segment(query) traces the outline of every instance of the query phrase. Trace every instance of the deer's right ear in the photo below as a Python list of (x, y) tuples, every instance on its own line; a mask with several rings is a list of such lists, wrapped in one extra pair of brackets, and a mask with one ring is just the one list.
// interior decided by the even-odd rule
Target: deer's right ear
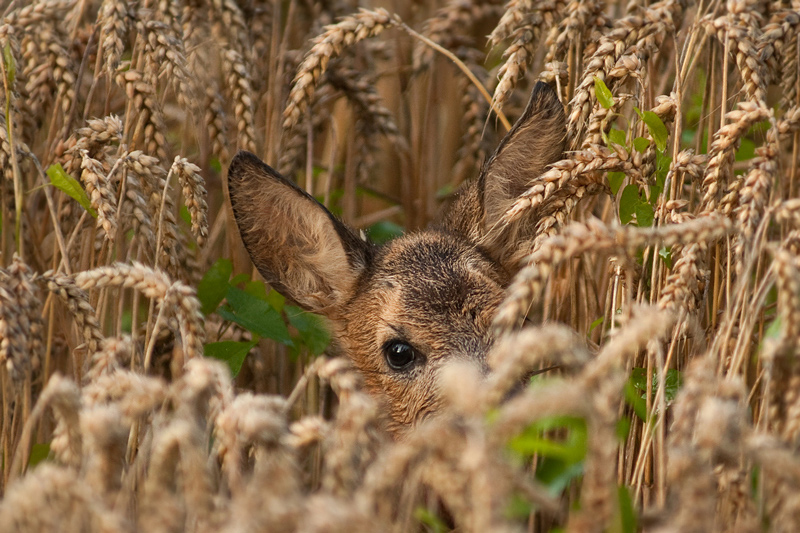
[(372, 247), (336, 218), (322, 205), (251, 153), (242, 150), (233, 158), (228, 171), (228, 183), (233, 213), (246, 248), (254, 264), (266, 281), (279, 292), (307, 310), (331, 315), (352, 296), (359, 276), (367, 266), (372, 254)]

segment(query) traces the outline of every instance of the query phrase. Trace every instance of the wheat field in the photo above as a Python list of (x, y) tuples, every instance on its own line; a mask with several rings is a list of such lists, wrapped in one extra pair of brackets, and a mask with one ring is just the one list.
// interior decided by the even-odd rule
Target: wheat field
[[(37, 0), (2, 2), (0, 149), (0, 380), (2, 388), (0, 531), (304, 531), (625, 532), (800, 531), (800, 3), (787, 1), (506, 1)], [(568, 150), (508, 210), (503, 223), (532, 222), (536, 235), (518, 246), (523, 265), (497, 315), (488, 379), (460, 366), (448, 369), (439, 383), (448, 408), (397, 442), (385, 435), (376, 402), (362, 390), (360, 375), (337, 352), (320, 318), (296, 310), (260, 281), (244, 251), (226, 199), (225, 169), (238, 148), (254, 152), (377, 242), (425, 226), (460, 183), (475, 176), (521, 111), (534, 84), (541, 79), (556, 89), (567, 112)], [(556, 365), (515, 395), (510, 393), (531, 370)]]

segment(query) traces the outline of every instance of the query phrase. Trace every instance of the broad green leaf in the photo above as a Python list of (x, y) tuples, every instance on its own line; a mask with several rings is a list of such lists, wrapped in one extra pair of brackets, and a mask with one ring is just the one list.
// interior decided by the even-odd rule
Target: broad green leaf
[(626, 176), (624, 172), (608, 172), (607, 177), (609, 182), (609, 186), (613, 195), (616, 195), (620, 188)]
[(257, 344), (257, 340), (246, 342), (224, 341), (219, 342), (209, 343), (204, 346), (204, 352), (205, 356), (214, 358), (226, 362), (231, 370), (231, 375), (235, 378), (238, 374), (249, 351)]
[(85, 209), (89, 212), (92, 217), (97, 218), (97, 213), (91, 206), (90, 200), (87, 194), (79, 182), (65, 171), (59, 162), (50, 166), (46, 172), (50, 178), (51, 184), (64, 192), (79, 203)]
[(609, 140), (612, 142), (625, 147), (627, 146), (627, 140), (626, 133), (623, 131), (612, 127), (608, 135)]
[(661, 194), (663, 189), (660, 185), (655, 184), (650, 186), (650, 190), (649, 203), (654, 207), (656, 206), (658, 198)]
[(667, 402), (671, 402), (675, 400), (679, 391), (683, 384), (683, 374), (679, 370), (673, 369), (668, 369), (665, 378), (665, 398)]
[[(558, 416), (540, 419), (529, 426), (519, 435), (509, 441), (509, 448), (518, 453), (524, 455), (538, 454), (544, 457), (552, 457), (570, 463), (575, 463), (583, 460), (586, 454), (588, 436), (586, 423), (583, 418), (568, 416)], [(560, 440), (544, 436), (545, 432), (554, 429), (567, 429), (566, 439)]]
[(237, 287), (242, 284), (244, 284), (250, 281), (250, 277), (247, 273), (238, 274), (231, 279), (230, 278), (229, 284), (232, 286)]
[(629, 224), (632, 220), (637, 204), (640, 203), (638, 186), (630, 184), (623, 189), (620, 199), (619, 210), (620, 221), (622, 225)]
[(302, 342), (314, 356), (320, 355), (329, 345), (331, 337), (324, 320), (321, 316), (306, 312), (299, 308), (294, 306), (286, 306), (285, 311), (291, 325), (298, 330)]
[(536, 479), (546, 486), (550, 494), (557, 496), (575, 479), (583, 475), (584, 471), (584, 462), (570, 464), (551, 458), (544, 458), (537, 467), (536, 472)]
[(656, 144), (657, 149), (663, 152), (666, 150), (666, 145), (669, 135), (666, 127), (660, 117), (652, 111), (645, 111), (642, 115), (642, 119), (645, 123)]
[(399, 225), (389, 221), (381, 221), (374, 224), (368, 228), (367, 233), (371, 241), (378, 244), (382, 244), (397, 237), (402, 235), (404, 233), (404, 229)]
[(594, 79), (595, 94), (597, 98), (599, 103), (606, 109), (610, 109), (613, 105), (613, 96), (611, 92), (606, 85), (603, 80), (595, 76)]
[(11, 47), (10, 42), (5, 45), (3, 52), (3, 59), (6, 71), (7, 81), (8, 79), (9, 84), (13, 84), (15, 80), (16, 76), (16, 62), (13, 56)]
[(223, 318), (235, 322), (246, 329), (262, 337), (272, 339), (289, 346), (294, 346), (288, 330), (280, 314), (265, 301), (234, 287), (229, 287), (226, 296), (229, 307), (223, 306), (217, 311)]
[(259, 280), (253, 280), (246, 283), (243, 289), (244, 291), (253, 296), (268, 303), (270, 303), (265, 284)]
[(220, 303), (224, 298), (230, 286), (228, 281), (232, 272), (232, 264), (230, 260), (222, 258), (215, 262), (209, 269), (198, 284), (197, 291), (197, 296), (201, 304), (203, 314), (207, 316), (216, 310)]
[(641, 153), (643, 153), (648, 149), (650, 145), (650, 141), (648, 139), (641, 137), (636, 137), (633, 141), (633, 145), (635, 150)]
[(647, 422), (647, 413), (645, 400), (641, 398), (632, 382), (632, 377), (625, 385), (625, 401), (633, 408), (634, 412), (642, 421)]
[[(672, 402), (676, 398), (677, 394), (683, 383), (683, 374), (679, 371), (675, 369), (668, 369), (665, 376), (665, 398), (667, 402)], [(641, 399), (647, 400), (647, 377), (645, 368), (637, 367), (632, 369), (630, 383), (635, 389), (639, 391)], [(658, 377), (657, 372), (653, 369), (652, 382), (652, 391), (654, 395), (658, 385)]]
[(754, 142), (747, 138), (741, 138), (740, 145), (735, 154), (735, 161), (746, 161), (751, 159), (755, 157), (755, 150), (756, 146)]
[(604, 322), (605, 318), (606, 317), (602, 316), (593, 321), (590, 326), (588, 333), (590, 333), (596, 328)]
[[(647, 387), (647, 378), (646, 369), (641, 367), (634, 367), (631, 372), (630, 382), (635, 388), (641, 392), (646, 393)], [(646, 398), (645, 394), (640, 394), (641, 398)]]
[(284, 309), (286, 298), (273, 289), (267, 294), (267, 301), (276, 311), (280, 312)]
[(654, 211), (653, 206), (645, 202), (639, 201), (635, 206), (635, 211), (637, 219), (637, 225), (640, 227), (648, 227), (652, 226), (654, 219)]
[(514, 451), (521, 454), (528, 455), (538, 454), (543, 456), (556, 458), (568, 462), (574, 462), (579, 459), (580, 450), (568, 444), (563, 444), (548, 438), (531, 435), (526, 435), (512, 439), (509, 444), (510, 448)]

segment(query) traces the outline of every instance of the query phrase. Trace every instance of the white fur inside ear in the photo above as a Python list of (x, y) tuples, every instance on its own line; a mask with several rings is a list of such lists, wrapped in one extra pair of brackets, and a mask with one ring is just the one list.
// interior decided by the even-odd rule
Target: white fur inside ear
[(368, 242), (368, 239), (366, 234), (363, 230), (359, 230), (359, 235), (362, 241), (367, 242)]

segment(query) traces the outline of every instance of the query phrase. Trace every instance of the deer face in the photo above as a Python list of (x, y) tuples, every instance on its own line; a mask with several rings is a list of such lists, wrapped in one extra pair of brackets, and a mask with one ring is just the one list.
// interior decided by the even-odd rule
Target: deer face
[(397, 239), (377, 252), (371, 269), (364, 275), (354, 297), (344, 311), (343, 328), (338, 336), (342, 346), (362, 372), (368, 390), (383, 401), (390, 428), (395, 432), (436, 411), (438, 406), (437, 373), (442, 366), (457, 359), (474, 363), (483, 372), (487, 371), (486, 355), (492, 341), (490, 328), (494, 310), (501, 301), (507, 276), (498, 265), (469, 242), (455, 234), (436, 231), (427, 231)]
[(377, 247), (360, 238), (311, 197), (248, 152), (240, 152), (231, 163), (228, 174), (231, 203), (244, 242), (257, 269), (275, 289), (307, 310), (328, 316), (338, 344), (363, 375), (367, 388), (382, 404), (389, 429), (396, 434), (437, 410), (440, 401), (436, 377), (444, 364), (457, 360), (472, 362), (484, 373), (488, 370), (485, 358), (492, 341), (490, 324), (515, 267), (510, 261), (517, 242), (525, 236), (526, 227), (514, 227), (482, 246), (485, 237), (528, 183), (562, 155), (565, 132), (564, 112), (554, 92), (542, 82), (535, 87), (527, 108), (484, 168), (478, 180), (465, 186), (452, 204), (430, 228)]

